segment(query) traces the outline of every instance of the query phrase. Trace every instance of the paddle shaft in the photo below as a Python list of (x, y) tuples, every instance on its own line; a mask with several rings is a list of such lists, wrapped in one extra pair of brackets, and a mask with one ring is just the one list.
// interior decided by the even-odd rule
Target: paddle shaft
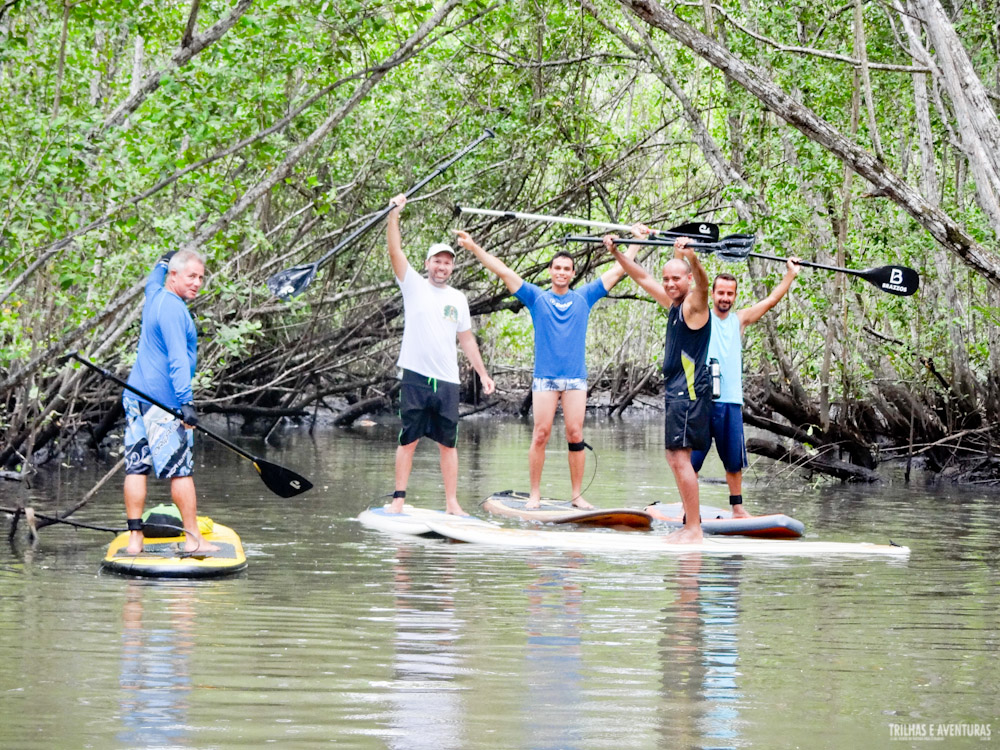
[[(555, 223), (622, 231), (631, 231), (631, 226), (619, 224), (580, 219), (569, 217), (553, 216), (510, 211), (503, 211), (456, 206), (456, 210), (462, 213), (490, 216), (501, 218)], [(671, 236), (679, 234), (673, 230), (662, 231), (653, 229), (652, 234), (662, 236)], [(705, 222), (706, 227), (713, 226)], [(687, 233), (679, 236), (689, 236)]]
[[(443, 173), (451, 166), (463, 158), (485, 140), (496, 137), (494, 133), (490, 128), (485, 128), (481, 136), (458, 152), (437, 168), (406, 191), (405, 196), (409, 198), (420, 190), (431, 181)], [(395, 205), (389, 205), (339, 243), (323, 256), (312, 264), (317, 270), (330, 261), (340, 252), (387, 217)]]
[[(67, 355), (103, 376), (160, 408), (177, 418), (183, 421), (183, 416), (181, 412), (169, 407), (136, 388), (107, 370), (81, 357), (75, 352)], [(193, 426), (193, 428), (209, 436), (234, 452), (256, 464), (262, 460), (244, 450), (234, 443), (198, 424)]]
[[(659, 246), (657, 247), (672, 247), (675, 243), (651, 238), (646, 239), (634, 238), (616, 238), (616, 244)], [(712, 250), (727, 246), (727, 238), (730, 244), (740, 243), (750, 241), (742, 239), (732, 240), (727, 237), (715, 242), (703, 242), (693, 241), (685, 246), (697, 249), (707, 249)], [(603, 243), (603, 238), (588, 236), (577, 236), (571, 235), (563, 238), (564, 242)]]
[[(839, 272), (861, 276), (866, 276), (869, 272), (852, 269), (822, 264), (806, 261), (795, 261), (799, 266)], [(788, 258), (761, 253), (751, 252), (747, 256), (781, 262), (787, 262)]]

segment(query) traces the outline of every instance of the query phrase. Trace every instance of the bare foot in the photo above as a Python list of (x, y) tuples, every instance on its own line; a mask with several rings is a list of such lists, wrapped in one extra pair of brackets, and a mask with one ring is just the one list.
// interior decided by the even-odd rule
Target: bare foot
[(530, 494), (527, 502), (525, 503), (524, 508), (526, 510), (536, 510), (540, 508), (540, 495)]
[(672, 544), (700, 544), (703, 540), (703, 534), (700, 525), (696, 527), (690, 527), (686, 526), (667, 535), (664, 538), (665, 543)]
[(132, 532), (129, 539), (129, 543), (125, 550), (125, 553), (132, 556), (142, 554), (144, 547), (144, 535), (139, 532)]
[(199, 536), (197, 540), (187, 541), (184, 545), (184, 552), (188, 554), (197, 553), (215, 552), (221, 550), (218, 546), (211, 543)]
[(572, 505), (578, 508), (587, 510), (592, 509), (596, 508), (582, 497), (578, 496), (572, 501)]
[(754, 517), (744, 509), (742, 503), (737, 505), (731, 506), (732, 514), (732, 518), (750, 518)]
[(403, 507), (405, 502), (405, 498), (394, 498), (391, 504), (385, 506), (389, 513), (399, 514), (403, 512)]
[(458, 503), (457, 501), (452, 501), (450, 502), (446, 501), (446, 513), (448, 514), (460, 516), (465, 516), (467, 515)]

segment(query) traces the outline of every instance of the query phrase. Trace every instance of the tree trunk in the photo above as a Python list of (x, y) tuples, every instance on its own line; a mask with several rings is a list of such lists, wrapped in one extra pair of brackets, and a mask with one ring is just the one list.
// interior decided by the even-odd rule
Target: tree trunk
[(902, 180), (885, 165), (808, 108), (796, 101), (778, 86), (762, 71), (746, 63), (663, 7), (653, 0), (619, 0), (622, 4), (648, 23), (662, 30), (729, 76), (781, 118), (835, 155), (872, 184), (878, 192), (891, 199), (907, 212), (937, 240), (994, 285), (1000, 286), (1000, 259), (975, 242), (961, 225)]

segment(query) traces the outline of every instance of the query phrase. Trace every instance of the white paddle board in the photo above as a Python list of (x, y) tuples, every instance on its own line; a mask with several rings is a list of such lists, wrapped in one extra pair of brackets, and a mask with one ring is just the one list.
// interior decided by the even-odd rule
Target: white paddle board
[(358, 519), (364, 526), (381, 531), (399, 534), (432, 537), (441, 537), (438, 533), (430, 528), (428, 520), (452, 521), (457, 525), (476, 525), (492, 529), (495, 524), (470, 516), (453, 516), (443, 511), (419, 508), (405, 503), (401, 513), (389, 513), (389, 505), (367, 509), (359, 514)]
[(810, 557), (865, 556), (877, 555), (906, 558), (910, 551), (908, 547), (859, 543), (761, 539), (730, 537), (706, 537), (700, 544), (679, 544), (667, 543), (663, 535), (592, 531), (568, 531), (504, 528), (465, 524), (447, 517), (427, 518), (426, 524), (433, 531), (444, 537), (457, 541), (509, 548), (542, 549), (564, 549), (600, 552), (647, 552), (659, 554), (683, 554), (693, 552), (727, 555), (799, 556)]

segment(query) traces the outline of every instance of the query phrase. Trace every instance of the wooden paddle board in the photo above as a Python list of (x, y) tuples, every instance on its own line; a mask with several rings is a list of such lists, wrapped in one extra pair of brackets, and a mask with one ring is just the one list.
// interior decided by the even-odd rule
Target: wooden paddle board
[[(702, 530), (704, 534), (735, 536), (743, 536), (764, 538), (787, 539), (800, 538), (804, 532), (806, 526), (800, 521), (783, 514), (773, 514), (733, 519), (731, 511), (701, 504), (700, 509)], [(657, 503), (646, 508), (652, 517), (670, 527), (680, 527), (683, 523), (684, 508), (680, 503), (670, 504)]]
[(563, 549), (599, 552), (639, 552), (669, 555), (697, 552), (721, 555), (830, 557), (849, 556), (885, 556), (903, 558), (909, 556), (910, 548), (892, 545), (791, 540), (749, 539), (730, 537), (706, 537), (702, 543), (684, 545), (666, 543), (664, 535), (648, 534), (623, 534), (611, 531), (570, 531), (534, 529), (486, 528), (453, 522), (449, 519), (436, 518), (427, 520), (428, 526), (442, 536), (457, 541), (507, 548), (538, 549)]
[(143, 551), (137, 555), (126, 554), (129, 537), (129, 532), (120, 533), (111, 543), (101, 566), (103, 570), (126, 575), (161, 578), (207, 578), (229, 575), (244, 570), (248, 564), (240, 538), (232, 528), (213, 522), (210, 518), (198, 516), (199, 525), (203, 538), (219, 547), (219, 551), (186, 553), (182, 550), (186, 539), (183, 535), (172, 537), (146, 537)]
[(481, 506), (490, 513), (507, 517), (513, 517), (538, 523), (573, 524), (608, 527), (625, 530), (632, 529), (650, 529), (654, 517), (645, 511), (624, 508), (598, 509), (581, 509), (575, 506), (569, 501), (560, 501), (549, 498), (542, 498), (538, 509), (525, 508), (530, 494), (511, 490), (505, 490), (494, 494), (482, 501)]
[(430, 528), (427, 521), (431, 519), (454, 520), (457, 524), (485, 526), (492, 529), (495, 524), (470, 516), (453, 516), (442, 511), (420, 508), (405, 503), (401, 513), (390, 513), (388, 505), (366, 509), (359, 514), (358, 521), (368, 528), (391, 533), (436, 538), (440, 538), (439, 534)]

